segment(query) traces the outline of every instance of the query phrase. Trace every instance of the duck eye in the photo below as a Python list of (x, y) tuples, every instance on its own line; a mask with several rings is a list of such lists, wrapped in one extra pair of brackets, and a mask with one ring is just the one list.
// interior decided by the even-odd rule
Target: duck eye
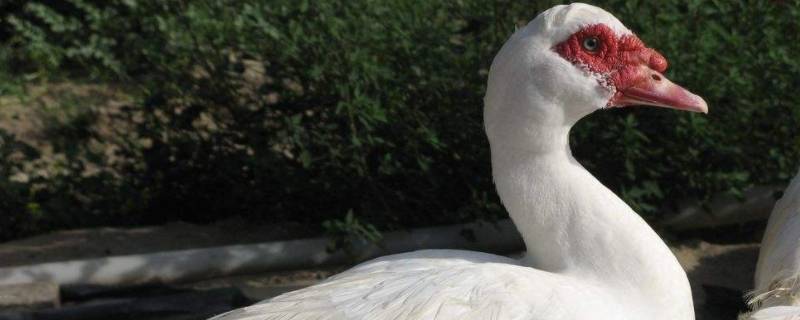
[(582, 44), (583, 48), (587, 50), (587, 51), (594, 52), (598, 49), (600, 42), (600, 40), (596, 37), (588, 37), (583, 40)]

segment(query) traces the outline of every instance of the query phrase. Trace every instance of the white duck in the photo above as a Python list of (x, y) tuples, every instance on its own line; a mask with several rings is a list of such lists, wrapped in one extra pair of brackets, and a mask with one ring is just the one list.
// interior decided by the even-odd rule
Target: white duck
[(762, 242), (755, 277), (755, 288), (750, 302), (756, 312), (751, 315), (752, 320), (768, 320), (789, 319), (800, 320), (800, 173), (798, 173), (782, 197), (776, 204), (771, 215)]
[(599, 109), (636, 104), (645, 104), (701, 112), (707, 112), (707, 105), (701, 98), (670, 82), (662, 74), (667, 65), (666, 60), (654, 50), (648, 48), (613, 16), (602, 9), (584, 4), (554, 6), (513, 34), (494, 59), (489, 75), (484, 114), (485, 125), (491, 147), (493, 174), (500, 197), (523, 237), (528, 250), (522, 260), (484, 253), (455, 250), (426, 250), (388, 256), (363, 263), (320, 284), (286, 294), (213, 318), (217, 320), (252, 319), (452, 319), (464, 320), (507, 319), (588, 319), (685, 320), (694, 319), (691, 293), (685, 273), (663, 241), (634, 211), (591, 175), (572, 157), (568, 142), (569, 129), (581, 118)]

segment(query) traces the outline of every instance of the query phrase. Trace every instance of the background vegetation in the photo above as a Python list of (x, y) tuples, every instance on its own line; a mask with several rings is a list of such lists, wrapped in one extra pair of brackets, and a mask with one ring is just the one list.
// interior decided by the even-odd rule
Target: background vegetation
[[(131, 0), (13, 0), (0, 3), (0, 129), (0, 238), (6, 239), (54, 229), (104, 225), (156, 224), (175, 219), (203, 223), (240, 215), (258, 223), (302, 222), (315, 229), (373, 237), (377, 230), (495, 218), (504, 215), (491, 183), (488, 148), (482, 129), (482, 98), (488, 67), (494, 54), (512, 31), (555, 1), (467, 0), (441, 1), (383, 0), (323, 1), (291, 0), (169, 0), (165, 1)], [(581, 122), (573, 132), (573, 152), (591, 171), (649, 219), (671, 212), (680, 199), (704, 199), (717, 192), (737, 192), (748, 185), (786, 181), (800, 164), (800, 76), (799, 1), (746, 0), (734, 1), (665, 1), (611, 0), (590, 1), (609, 10), (671, 61), (670, 77), (706, 97), (712, 111), (706, 116), (651, 109), (614, 110), (598, 113)]]

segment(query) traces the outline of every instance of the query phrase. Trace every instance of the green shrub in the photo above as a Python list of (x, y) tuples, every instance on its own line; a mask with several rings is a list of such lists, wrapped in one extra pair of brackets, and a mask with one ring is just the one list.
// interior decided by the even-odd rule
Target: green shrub
[[(28, 203), (35, 203), (36, 219), (29, 213), (0, 224), (1, 230), (30, 230), (105, 224), (157, 223), (174, 219), (207, 222), (239, 214), (261, 222), (300, 221), (320, 229), (347, 220), (371, 223), (382, 229), (495, 218), (504, 215), (491, 183), (488, 148), (482, 129), (482, 99), (487, 69), (496, 50), (514, 29), (554, 2), (461, 0), (448, 2), (399, 0), (390, 1), (202, 0), (192, 1), (72, 0), (55, 3), (43, 1), (12, 1), (3, 8), (9, 14), (0, 26), (0, 57), (11, 66), (0, 79), (71, 80), (112, 83), (137, 97), (125, 106), (113, 108), (113, 118), (99, 106), (52, 127), (62, 129), (47, 136), (67, 167), (100, 167), (99, 174), (54, 174), (36, 183), (0, 184), (3, 212), (22, 212)], [(796, 169), (800, 155), (800, 111), (795, 107), (800, 101), (792, 89), (800, 87), (800, 62), (792, 57), (800, 48), (792, 36), (800, 21), (800, 1), (734, 1), (724, 2), (619, 0), (599, 2), (671, 61), (670, 77), (706, 97), (712, 114), (703, 116), (658, 110), (612, 110), (582, 120), (573, 133), (574, 154), (595, 174), (644, 215), (670, 211), (679, 199), (704, 198), (721, 190), (735, 193), (748, 185), (786, 180)], [(91, 148), (93, 141), (109, 146), (102, 152)]]

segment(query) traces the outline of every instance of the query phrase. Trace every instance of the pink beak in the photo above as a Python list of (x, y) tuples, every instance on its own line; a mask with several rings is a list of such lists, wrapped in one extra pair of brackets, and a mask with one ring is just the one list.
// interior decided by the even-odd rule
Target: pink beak
[(647, 67), (642, 66), (638, 73), (645, 73), (637, 83), (629, 87), (619, 89), (620, 96), (616, 102), (621, 105), (646, 105), (670, 108), (675, 109), (696, 112), (708, 113), (708, 107), (706, 102), (699, 96), (692, 93), (686, 89), (672, 82), (660, 73)]

